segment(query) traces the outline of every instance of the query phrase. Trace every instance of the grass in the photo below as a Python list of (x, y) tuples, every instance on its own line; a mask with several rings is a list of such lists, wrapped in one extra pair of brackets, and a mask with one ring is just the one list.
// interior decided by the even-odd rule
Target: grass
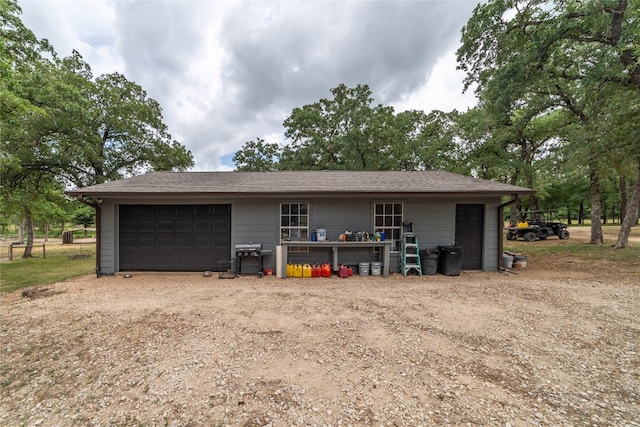
[[(545, 241), (528, 242), (520, 241), (504, 241), (504, 249), (508, 251), (525, 253), (529, 256), (536, 258), (557, 258), (562, 257), (582, 259), (586, 261), (606, 261), (614, 263), (622, 263), (627, 268), (635, 266), (640, 272), (640, 243), (629, 241), (629, 247), (622, 249), (614, 249), (613, 246), (616, 241), (620, 227), (616, 225), (604, 225), (603, 229), (604, 245), (593, 245), (589, 243), (590, 227), (586, 226), (572, 226), (568, 228), (572, 234), (570, 239), (562, 241), (553, 236)], [(640, 236), (640, 227), (634, 227), (630, 236)], [(583, 231), (578, 238), (578, 228)]]
[[(3, 257), (0, 267), (0, 292), (5, 293), (32, 286), (52, 284), (70, 278), (95, 273), (95, 244), (80, 244), (64, 245), (52, 243), (46, 245), (46, 258), (42, 258), (42, 248), (34, 246), (33, 251), (35, 258), (27, 259), (20, 259), (23, 249), (14, 249), (14, 261), (9, 261), (6, 257), (8, 247), (2, 247)], [(90, 255), (88, 257), (69, 259), (72, 255)]]

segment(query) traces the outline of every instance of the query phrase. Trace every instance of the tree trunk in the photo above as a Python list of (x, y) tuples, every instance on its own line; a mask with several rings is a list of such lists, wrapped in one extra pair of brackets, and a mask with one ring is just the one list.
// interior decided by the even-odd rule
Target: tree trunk
[(48, 242), (49, 230), (50, 228), (49, 223), (47, 223), (45, 224), (44, 237), (44, 242), (46, 243)]
[(638, 171), (638, 176), (632, 191), (631, 200), (629, 201), (627, 211), (624, 216), (624, 220), (621, 222), (621, 226), (616, 244), (614, 246), (615, 249), (620, 249), (628, 247), (628, 238), (632, 228), (638, 221), (640, 201), (640, 162), (639, 160)]
[(25, 227), (27, 234), (27, 242), (25, 250), (22, 257), (23, 259), (32, 258), (32, 250), (34, 238), (33, 228), (33, 224), (31, 216), (30, 209), (27, 208), (25, 214)]
[(571, 214), (570, 206), (568, 204), (567, 207), (567, 225), (572, 225), (572, 221)]
[(605, 202), (603, 208), (602, 206), (603, 218), (603, 222), (606, 226), (608, 219), (607, 209), (607, 205)]
[(619, 180), (620, 192), (620, 216), (621, 214), (620, 223), (622, 224), (625, 218), (626, 213), (628, 206), (627, 180), (625, 176), (620, 176)]
[(21, 245), (23, 243), (24, 235), (25, 220), (24, 219), (19, 223), (18, 234), (18, 240)]
[(591, 204), (591, 238), (590, 243), (595, 245), (604, 244), (601, 219), (601, 194), (599, 178), (597, 171), (592, 167), (590, 172)]
[(581, 201), (579, 207), (578, 219), (578, 223), (579, 225), (583, 225), (584, 223), (584, 203), (585, 202)]

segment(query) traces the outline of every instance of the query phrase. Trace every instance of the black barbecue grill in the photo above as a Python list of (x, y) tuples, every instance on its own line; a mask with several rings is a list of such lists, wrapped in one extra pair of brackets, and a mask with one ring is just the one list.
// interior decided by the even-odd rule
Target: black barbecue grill
[(257, 274), (262, 274), (264, 269), (263, 264), (263, 259), (264, 255), (272, 251), (263, 250), (262, 244), (258, 243), (250, 243), (243, 244), (235, 244), (236, 262), (237, 274), (241, 274), (242, 270), (242, 260), (246, 258), (253, 258), (257, 259), (259, 269)]

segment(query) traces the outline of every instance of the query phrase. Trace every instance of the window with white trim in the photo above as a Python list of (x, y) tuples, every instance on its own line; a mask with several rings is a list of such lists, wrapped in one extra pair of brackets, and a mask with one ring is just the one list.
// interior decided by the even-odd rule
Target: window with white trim
[(375, 231), (384, 232), (385, 236), (385, 240), (392, 240), (392, 245), (391, 250), (395, 252), (399, 251), (402, 231), (403, 213), (403, 203), (374, 203), (374, 223)]
[[(308, 241), (310, 236), (309, 231), (309, 203), (280, 203), (280, 237), (281, 241)], [(289, 247), (289, 252), (305, 252), (309, 249), (305, 248)]]

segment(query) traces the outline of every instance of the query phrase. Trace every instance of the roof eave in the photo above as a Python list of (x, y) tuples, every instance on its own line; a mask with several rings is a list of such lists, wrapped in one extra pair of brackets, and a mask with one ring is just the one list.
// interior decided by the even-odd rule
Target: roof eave
[(510, 191), (492, 190), (445, 191), (335, 191), (327, 191), (299, 190), (287, 191), (254, 191), (240, 192), (188, 191), (190, 192), (180, 191), (136, 192), (93, 192), (71, 191), (66, 192), (67, 196), (78, 198), (90, 197), (95, 198), (149, 197), (158, 196), (215, 196), (219, 197), (223, 196), (227, 197), (232, 196), (275, 196), (291, 194), (308, 194), (328, 196), (335, 195), (378, 195), (382, 194), (387, 195), (419, 195), (428, 196), (475, 195), (506, 196), (515, 194), (522, 195), (534, 194), (536, 190), (528, 190), (522, 189)]

